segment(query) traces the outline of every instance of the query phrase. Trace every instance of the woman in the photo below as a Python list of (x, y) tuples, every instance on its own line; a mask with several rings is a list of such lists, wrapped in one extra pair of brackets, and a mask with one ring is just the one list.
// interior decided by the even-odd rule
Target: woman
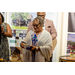
[[(43, 30), (44, 20), (40, 17), (36, 17), (33, 22), (33, 25), (34, 31), (30, 30), (27, 35), (25, 39), (21, 44), (23, 56), (23, 61), (30, 62), (45, 62), (45, 59), (49, 61), (50, 56), (51, 52), (50, 54), (52, 47), (52, 39), (50, 34), (48, 34), (50, 33), (45, 30)], [(24, 44), (28, 44), (31, 46), (29, 48), (31, 49), (25, 48)]]
[(4, 22), (4, 18), (2, 14), (0, 12), (0, 58), (3, 59), (5, 60), (3, 61), (9, 61), (9, 50), (8, 41), (7, 37), (12, 37), (12, 32), (10, 27), (9, 24), (8, 24)]

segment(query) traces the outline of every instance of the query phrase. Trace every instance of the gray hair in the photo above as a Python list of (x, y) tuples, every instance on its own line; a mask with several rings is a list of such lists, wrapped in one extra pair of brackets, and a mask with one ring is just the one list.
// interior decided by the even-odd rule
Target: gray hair
[(39, 16), (37, 17), (32, 21), (36, 20), (36, 22), (39, 18), (39, 22), (40, 26), (44, 27), (44, 19), (41, 17)]

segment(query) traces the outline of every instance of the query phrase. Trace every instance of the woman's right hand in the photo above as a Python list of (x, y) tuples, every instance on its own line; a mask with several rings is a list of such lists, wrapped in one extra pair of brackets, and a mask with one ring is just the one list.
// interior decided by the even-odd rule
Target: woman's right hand
[(25, 48), (24, 45), (23, 41), (21, 44), (22, 49), (23, 48)]

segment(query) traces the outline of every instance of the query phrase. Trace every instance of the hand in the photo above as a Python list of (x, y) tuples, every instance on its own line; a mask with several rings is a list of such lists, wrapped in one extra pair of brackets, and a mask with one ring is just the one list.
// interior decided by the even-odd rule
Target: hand
[(23, 41), (21, 44), (22, 49), (23, 48), (25, 48), (24, 45)]
[(56, 37), (56, 35), (54, 34), (52, 34), (52, 39), (53, 41)]
[(32, 45), (29, 47), (32, 47), (31, 50), (32, 51), (36, 50), (36, 47)]
[(5, 27), (1, 26), (1, 33), (4, 33), (4, 28)]

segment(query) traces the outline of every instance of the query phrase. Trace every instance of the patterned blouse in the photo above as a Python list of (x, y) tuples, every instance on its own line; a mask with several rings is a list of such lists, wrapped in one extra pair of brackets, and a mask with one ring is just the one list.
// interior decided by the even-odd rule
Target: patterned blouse
[[(33, 33), (31, 36), (32, 41), (32, 45), (36, 47), (38, 42), (39, 36), (40, 38), (41, 32), (40, 34), (36, 36), (36, 33)], [(32, 51), (32, 62), (35, 62), (35, 51)]]
[[(9, 61), (9, 49), (7, 36), (6, 36), (3, 34), (1, 34), (1, 38), (0, 51), (0, 58), (3, 58), (4, 60), (5, 61)], [(4, 32), (7, 32), (7, 23), (3, 23), (0, 25), (4, 27)]]

